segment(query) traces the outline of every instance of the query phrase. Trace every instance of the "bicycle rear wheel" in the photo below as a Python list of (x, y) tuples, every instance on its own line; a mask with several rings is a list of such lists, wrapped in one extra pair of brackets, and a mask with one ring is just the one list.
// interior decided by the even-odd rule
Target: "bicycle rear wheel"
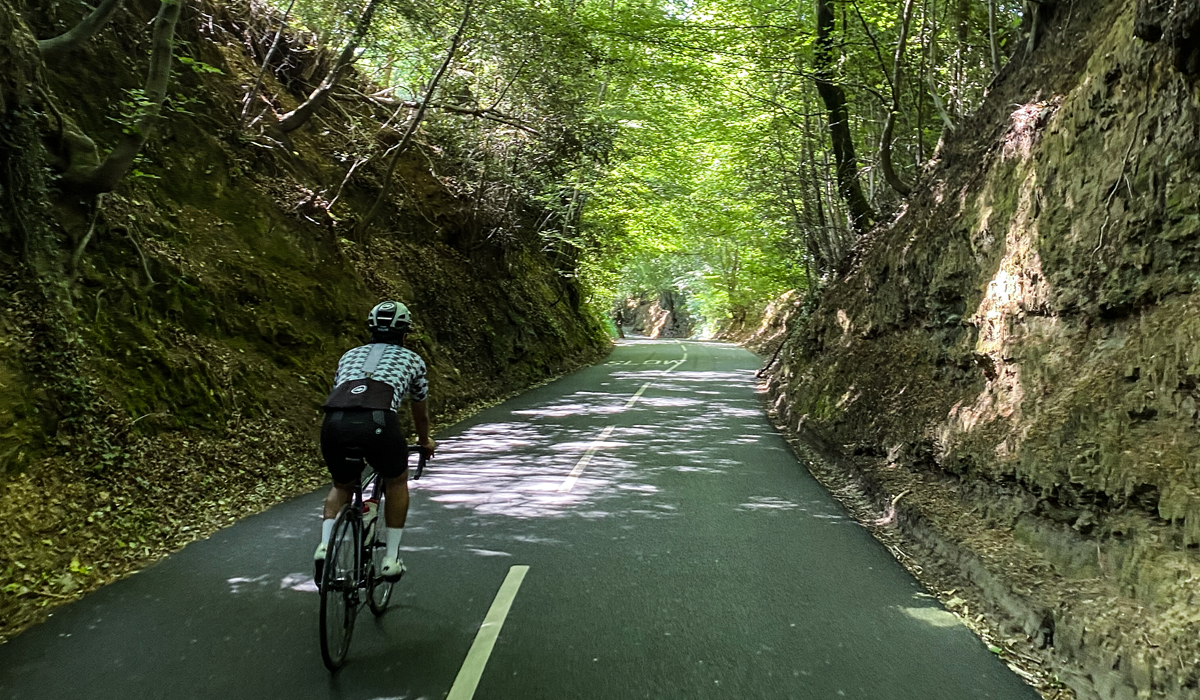
[(379, 516), (368, 534), (369, 538), (364, 547), (369, 548), (370, 556), (368, 570), (368, 601), (370, 609), (375, 616), (381, 616), (387, 609), (393, 589), (393, 582), (384, 580), (380, 573), (384, 557), (386, 553), (386, 547), (384, 542), (379, 541), (378, 533), (381, 529), (380, 524), (383, 516)]
[(336, 520), (327, 549), (325, 564), (320, 589), (320, 613), (319, 618), (321, 651), (324, 664), (332, 671), (337, 670), (344, 662), (349, 646), (359, 602), (358, 594), (360, 545), (362, 534), (361, 515), (348, 505), (343, 507)]

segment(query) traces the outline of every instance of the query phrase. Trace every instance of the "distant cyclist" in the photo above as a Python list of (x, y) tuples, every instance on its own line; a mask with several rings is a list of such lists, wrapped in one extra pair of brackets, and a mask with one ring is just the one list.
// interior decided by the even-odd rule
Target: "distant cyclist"
[(321, 453), (334, 482), (325, 500), (321, 540), (314, 556), (319, 578), (331, 532), (341, 507), (349, 501), (353, 483), (360, 479), (361, 471), (347, 464), (347, 456), (362, 456), (383, 479), (385, 499), (386, 551), (381, 574), (388, 580), (398, 580), (405, 570), (399, 551), (409, 504), (407, 480), (407, 443), (399, 425), (397, 412), (406, 394), (411, 400), (411, 409), (420, 447), (432, 456), (437, 444), (430, 438), (427, 405), (428, 385), (426, 364), (418, 354), (404, 347), (405, 338), (411, 328), (411, 316), (406, 306), (395, 301), (384, 301), (372, 308), (366, 321), (372, 337), (369, 344), (350, 349), (340, 359), (334, 381), (334, 388), (324, 404), (326, 412), (321, 431)]

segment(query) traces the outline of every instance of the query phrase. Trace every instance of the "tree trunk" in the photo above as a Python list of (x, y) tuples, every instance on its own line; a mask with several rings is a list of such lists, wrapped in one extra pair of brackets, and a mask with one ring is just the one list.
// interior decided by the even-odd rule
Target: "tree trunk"
[(832, 41), (835, 19), (830, 0), (817, 0), (817, 41), (815, 53), (816, 86), (828, 113), (830, 134), (836, 162), (836, 170), (839, 193), (846, 203), (849, 210), (852, 228), (858, 233), (862, 233), (872, 225), (875, 215), (863, 193), (861, 186), (844, 90), (834, 82), (833, 70), (834, 62)]
[(1028, 24), (1029, 30), (1025, 53), (1029, 54), (1033, 52), (1039, 40), (1040, 26), (1040, 2), (1025, 0), (1024, 5), (1024, 17)]
[(181, 10), (181, 0), (163, 0), (154, 23), (150, 63), (144, 89), (146, 102), (141, 108), (135, 124), (123, 137), (105, 159), (98, 166), (83, 173), (69, 173), (64, 176), (64, 182), (71, 189), (85, 195), (93, 195), (112, 191), (125, 176), (152, 133), (165, 97), (171, 71), (173, 42), (175, 29)]
[(957, 5), (955, 9), (957, 26), (957, 43), (955, 53), (953, 92), (951, 92), (953, 113), (959, 116), (963, 115), (967, 111), (965, 89), (966, 81), (966, 59), (970, 34), (970, 9), (972, 0), (957, 0)]
[(929, 90), (935, 106), (947, 130), (951, 131), (955, 131), (955, 125), (948, 112), (947, 108), (940, 95), (931, 75), (927, 76)]
[(885, 179), (892, 188), (902, 196), (908, 196), (912, 190), (911, 186), (901, 180), (895, 171), (892, 156), (892, 140), (896, 120), (900, 111), (900, 81), (903, 75), (901, 71), (911, 18), (914, 0), (906, 0), (901, 17), (901, 27), (893, 62), (892, 93), (893, 102), (886, 119), (880, 145), (880, 158)]
[(428, 89), (399, 143), (391, 149), (391, 154), (380, 191), (364, 218), (356, 226), (354, 231), (356, 240), (363, 241), (370, 226), (382, 210), (389, 194), (393, 175), (400, 156), (407, 146), (420, 123), (442, 77), (452, 62), (469, 20), (473, 0), (467, 0), (461, 22), (452, 39), (445, 58), (432, 79)]
[(925, 161), (925, 150), (924, 139), (925, 117), (924, 82), (929, 68), (928, 59), (928, 23), (929, 5), (928, 0), (922, 0), (921, 36), (919, 40), (921, 48), (921, 59), (916, 78), (912, 83), (912, 98), (916, 108), (917, 144), (915, 166), (919, 170)]
[[(925, 75), (930, 95), (947, 131), (955, 131), (955, 126), (946, 106), (941, 97), (935, 80), (934, 71), (932, 69)], [(931, 20), (932, 24), (929, 43), (929, 64), (931, 68), (938, 66), (937, 51), (937, 41), (939, 30), (937, 18), (937, 8), (935, 0), (932, 7)]]
[(999, 55), (996, 18), (996, 0), (988, 0), (988, 5), (989, 39), (993, 76), (998, 75), (1000, 67), (999, 62)]
[(38, 48), (45, 60), (52, 60), (60, 57), (79, 46), (105, 26), (110, 18), (121, 5), (122, 0), (102, 0), (96, 8), (70, 30), (58, 36), (38, 42)]
[(378, 0), (369, 1), (351, 37), (332, 68), (321, 83), (309, 96), (304, 103), (282, 117), (276, 126), (285, 133), (293, 131), (304, 125), (328, 99), (344, 71), (354, 61), (354, 54), (370, 27)]
[(813, 144), (815, 140), (811, 126), (811, 111), (806, 100), (804, 115), (805, 156), (810, 168), (810, 176), (808, 180), (812, 187), (815, 205), (816, 223), (815, 233), (811, 233), (806, 237), (809, 255), (815, 261), (818, 273), (822, 274), (832, 266), (829, 241), (836, 232), (831, 230), (827, 222), (824, 207), (824, 199), (822, 184), (825, 180), (821, 178), (818, 172)]

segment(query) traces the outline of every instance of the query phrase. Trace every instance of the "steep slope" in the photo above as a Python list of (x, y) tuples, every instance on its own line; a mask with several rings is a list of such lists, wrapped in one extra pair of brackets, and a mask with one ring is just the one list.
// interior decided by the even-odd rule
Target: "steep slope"
[[(571, 261), (546, 253), (534, 229), (541, 210), (516, 196), (504, 210), (463, 193), (455, 141), (427, 136), (403, 158), (391, 203), (369, 240), (352, 240), (353, 221), (336, 221), (323, 200), (346, 178), (341, 197), (362, 212), (378, 193), (382, 167), (372, 161), (348, 179), (342, 153), (353, 131), (377, 131), (385, 114), (347, 88), (312, 124), (286, 137), (238, 128), (239, 103), (254, 75), (267, 23), (245, 4), (186, 4), (176, 39), (178, 55), (168, 108), (133, 175), (98, 207), (60, 191), (54, 178), (68, 149), (64, 118), (106, 145), (120, 137), (122, 103), (137, 99), (156, 2), (127, 2), (108, 29), (62, 63), (44, 64), (31, 37), (52, 35), (77, 21), (81, 11), (50, 4), (30, 6), (24, 19), (7, 0), (0, 2), (0, 144), (6, 161), (0, 179), (0, 457), (0, 640), (45, 612), (46, 607), (114, 578), (223, 524), (324, 481), (314, 439), (321, 405), (339, 354), (363, 340), (364, 313), (382, 297), (398, 298), (413, 308), (417, 330), (410, 344), (429, 361), (434, 419), (439, 422), (595, 359), (609, 347), (605, 334), (569, 276)], [(263, 88), (286, 111), (311, 89), (329, 56), (290, 41)], [(432, 122), (431, 133), (451, 133)]]
[(1046, 650), (1064, 680), (1084, 698), (1196, 697), (1200, 656), (1200, 390), (1200, 179), (1200, 96), (1194, 83), (1197, 3), (1133, 3), (1078, 0), (1058, 3), (1048, 34), (1033, 55), (1013, 58), (979, 112), (945, 140), (938, 161), (894, 219), (861, 242), (852, 271), (829, 283), (810, 319), (791, 335), (769, 389), (782, 419), (820, 444), (853, 453), (882, 503), (906, 491), (899, 522), (939, 533), (931, 547), (956, 552), (967, 576), (990, 596), (995, 612)]

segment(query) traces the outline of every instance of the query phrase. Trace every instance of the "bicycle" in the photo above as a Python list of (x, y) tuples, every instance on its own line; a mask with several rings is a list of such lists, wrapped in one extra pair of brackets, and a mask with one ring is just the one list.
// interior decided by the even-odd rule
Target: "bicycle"
[[(349, 646), (357, 613), (365, 601), (376, 617), (383, 615), (390, 600), (394, 582), (386, 580), (379, 574), (387, 545), (379, 535), (383, 526), (378, 507), (381, 485), (377, 474), (372, 469), (366, 479), (354, 485), (351, 501), (342, 507), (335, 521), (317, 583), (320, 596), (319, 628), (322, 659), (329, 671), (336, 671), (344, 662)], [(418, 467), (412, 480), (419, 480), (428, 458), (424, 450), (416, 448), (419, 454)], [(347, 462), (361, 468), (366, 465), (363, 457), (348, 457)], [(365, 502), (362, 496), (365, 490), (369, 495)]]

